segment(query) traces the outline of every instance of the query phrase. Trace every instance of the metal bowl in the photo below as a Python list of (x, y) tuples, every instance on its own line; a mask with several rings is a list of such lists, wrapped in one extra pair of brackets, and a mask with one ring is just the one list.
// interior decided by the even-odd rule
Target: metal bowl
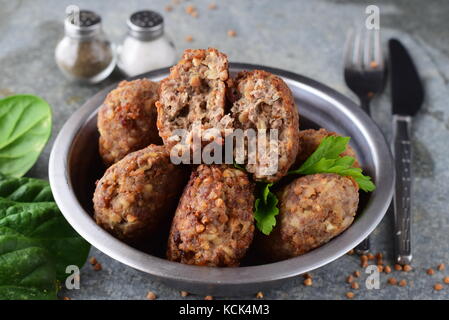
[[(235, 268), (220, 268), (191, 266), (169, 261), (138, 250), (118, 240), (98, 226), (92, 218), (92, 198), (95, 180), (101, 177), (103, 170), (98, 152), (97, 110), (106, 96), (115, 86), (106, 88), (87, 101), (84, 106), (72, 115), (60, 132), (55, 142), (51, 153), (49, 167), (49, 177), (55, 200), (67, 220), (80, 235), (97, 248), (118, 261), (145, 272), (171, 286), (194, 293), (218, 295), (232, 295), (250, 293), (268, 289), (290, 278), (320, 267), (338, 258), (353, 248), (372, 232), (384, 216), (392, 197), (394, 181), (394, 170), (391, 153), (383, 135), (374, 122), (355, 104), (351, 100), (322, 84), (302, 76), (282, 70), (249, 64), (230, 63), (231, 75), (243, 70), (263, 69), (282, 77), (289, 86), (292, 91), (299, 110), (302, 128), (321, 127), (352, 137), (351, 142), (365, 171), (372, 176), (377, 186), (376, 191), (362, 197), (357, 219), (346, 231), (326, 244), (302, 256), (275, 263)], [(167, 76), (168, 68), (148, 73), (139, 77), (146, 77), (157, 81)]]

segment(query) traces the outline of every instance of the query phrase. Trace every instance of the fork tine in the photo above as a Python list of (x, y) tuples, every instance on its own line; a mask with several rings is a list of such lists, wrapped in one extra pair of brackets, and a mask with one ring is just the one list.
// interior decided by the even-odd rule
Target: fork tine
[(345, 45), (344, 54), (344, 68), (348, 68), (352, 67), (353, 63), (353, 52), (354, 36), (354, 32), (351, 28), (347, 34)]
[(363, 32), (363, 67), (366, 71), (366, 69), (371, 69), (371, 61), (373, 61), (372, 52), (372, 48), (373, 36), (372, 31), (365, 29)]
[(362, 68), (362, 49), (363, 51), (361, 44), (361, 32), (362, 31), (358, 30), (355, 35), (354, 39), (353, 58), (353, 64), (358, 68)]
[(381, 45), (380, 34), (379, 30), (366, 30), (364, 38), (365, 43), (364, 44), (364, 70), (379, 69), (383, 69), (383, 55)]
[(380, 33), (380, 30), (375, 30), (374, 39), (374, 60), (380, 68), (383, 68), (384, 66), (384, 59), (382, 49)]

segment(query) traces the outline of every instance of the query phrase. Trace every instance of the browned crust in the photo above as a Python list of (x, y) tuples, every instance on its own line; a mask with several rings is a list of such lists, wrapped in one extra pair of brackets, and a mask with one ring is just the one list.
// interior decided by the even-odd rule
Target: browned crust
[[(271, 129), (275, 128), (279, 130), (279, 145), (278, 170), (275, 174), (267, 176), (258, 174), (257, 171), (260, 164), (254, 165), (246, 165), (246, 170), (253, 174), (253, 178), (258, 181), (271, 182), (275, 182), (281, 179), (287, 172), (295, 160), (300, 148), (299, 139), (299, 114), (292, 94), (286, 83), (280, 78), (268, 72), (261, 70), (256, 70), (252, 71), (241, 71), (233, 81), (229, 82), (232, 86), (227, 93), (229, 99), (233, 102), (232, 115), (235, 127), (243, 129), (256, 129), (260, 127), (258, 123), (253, 123), (261, 118), (256, 116), (253, 120), (241, 116), (246, 112), (254, 112), (249, 110), (249, 106), (254, 99), (261, 100), (272, 100), (271, 114), (265, 116), (269, 119), (269, 123), (265, 123), (266, 129)], [(246, 83), (257, 81), (260, 79), (269, 85), (262, 88), (256, 88), (251, 85), (246, 86)], [(264, 90), (265, 97), (254, 97), (260, 89)], [(270, 90), (274, 93), (268, 97)], [(280, 109), (275, 111), (275, 106)]]
[(161, 144), (162, 140), (160, 139), (156, 125), (157, 115), (155, 103), (158, 98), (158, 84), (147, 79), (140, 79), (132, 81), (123, 81), (113, 90), (108, 95), (99, 110), (98, 115), (98, 128), (100, 133), (99, 144), (99, 152), (103, 159), (104, 163), (108, 166), (120, 160), (129, 153), (139, 150), (151, 144)]
[[(295, 169), (299, 167), (318, 147), (323, 139), (330, 136), (341, 136), (335, 132), (328, 131), (322, 128), (318, 130), (313, 129), (303, 130), (299, 131), (299, 139), (301, 146), (301, 152), (297, 156), (294, 166)], [(356, 153), (352, 147), (348, 145), (345, 151), (340, 156), (348, 156), (353, 157), (355, 160), (353, 167), (361, 168)]]
[(254, 185), (250, 182), (246, 173), (231, 166), (221, 165), (201, 165), (192, 174), (190, 180), (183, 193), (173, 221), (168, 243), (167, 258), (170, 260), (188, 264), (207, 266), (238, 266), (240, 260), (245, 254), (253, 239), (254, 228), (253, 219)]
[[(179, 129), (191, 130), (192, 123), (195, 121), (201, 121), (201, 130), (205, 130), (211, 128), (223, 129), (232, 127), (232, 121), (225, 113), (226, 82), (228, 79), (228, 61), (226, 55), (213, 48), (206, 49), (189, 49), (185, 50), (181, 60), (174, 66), (170, 70), (170, 75), (165, 79), (161, 81), (159, 92), (160, 97), (156, 104), (158, 112), (157, 125), (160, 134), (166, 146), (170, 147), (177, 143), (169, 138), (173, 136), (174, 130)], [(197, 107), (195, 107), (193, 102), (198, 95), (205, 95), (207, 99), (201, 101), (206, 104), (205, 108), (199, 112)], [(176, 99), (184, 102), (185, 108), (178, 110)], [(182, 125), (176, 123), (182, 116), (186, 119)], [(209, 88), (207, 92), (201, 91), (205, 84)], [(214, 59), (220, 62), (218, 65), (214, 63)], [(186, 95), (184, 101), (182, 95)], [(173, 90), (177, 94), (172, 94)]]
[(358, 185), (353, 179), (335, 174), (314, 174), (298, 178), (281, 190), (278, 194), (280, 211), (277, 220), (277, 224), (272, 233), (268, 236), (261, 235), (258, 239), (258, 249), (262, 251), (266, 257), (275, 260), (281, 260), (304, 254), (324, 244), (344, 231), (352, 224), (357, 210), (359, 198)]
[(171, 218), (180, 195), (187, 179), (184, 167), (173, 165), (170, 161), (169, 153), (164, 146), (151, 145), (146, 148), (132, 153), (107, 169), (104, 175), (97, 183), (93, 199), (95, 213), (94, 218), (99, 225), (120, 239), (131, 244), (135, 244), (150, 238), (155, 231), (167, 220)]

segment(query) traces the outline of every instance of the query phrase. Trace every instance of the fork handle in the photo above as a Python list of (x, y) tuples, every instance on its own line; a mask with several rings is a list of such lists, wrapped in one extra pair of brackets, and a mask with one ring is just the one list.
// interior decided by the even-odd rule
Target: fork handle
[(368, 98), (362, 98), (360, 99), (361, 107), (368, 115), (370, 115), (370, 99)]
[[(370, 242), (369, 235), (368, 237), (364, 239), (361, 243), (356, 246), (355, 250), (357, 254), (367, 254), (370, 250)], [(370, 114), (370, 99), (366, 98), (360, 98), (361, 109), (362, 108), (369, 116)]]
[(411, 244), (411, 166), (412, 154), (410, 137), (411, 127), (411, 116), (393, 115), (393, 151), (395, 162), (396, 176), (394, 200), (394, 230), (395, 258), (397, 263), (402, 264), (410, 264), (412, 259)]

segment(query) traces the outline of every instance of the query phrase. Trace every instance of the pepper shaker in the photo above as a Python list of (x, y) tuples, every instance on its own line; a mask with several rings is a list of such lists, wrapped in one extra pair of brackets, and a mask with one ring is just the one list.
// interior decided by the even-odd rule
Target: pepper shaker
[(97, 83), (103, 80), (109, 76), (115, 68), (116, 58), (113, 45), (107, 38), (102, 29), (101, 17), (94, 12), (86, 10), (80, 10), (78, 13), (68, 16), (65, 21), (65, 35), (58, 44), (55, 50), (55, 57), (57, 65), (64, 75), (73, 80), (90, 83)]
[(128, 20), (127, 24), (128, 28), (128, 32), (123, 44), (119, 49), (118, 66), (123, 73), (128, 76), (133, 76), (156, 69), (166, 67), (173, 65), (176, 59), (176, 53), (174, 45), (164, 34), (164, 21), (162, 16), (158, 12), (147, 10), (134, 12)]

